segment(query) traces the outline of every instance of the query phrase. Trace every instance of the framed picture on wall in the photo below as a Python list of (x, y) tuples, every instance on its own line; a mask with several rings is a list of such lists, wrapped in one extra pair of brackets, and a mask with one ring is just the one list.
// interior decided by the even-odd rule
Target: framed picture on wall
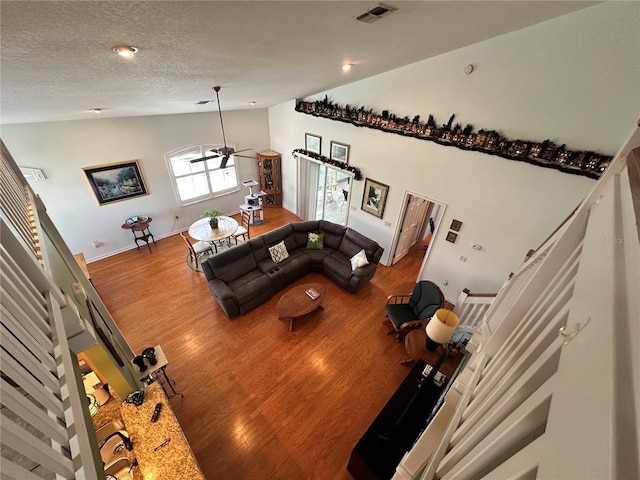
[(457, 233), (451, 232), (451, 231), (447, 233), (446, 239), (447, 241), (453, 243), (455, 243), (457, 238)]
[(331, 141), (330, 145), (331, 147), (330, 155), (330, 159), (346, 163), (348, 164), (349, 150), (350, 146), (346, 144), (338, 143), (340, 142)]
[(322, 137), (309, 133), (305, 133), (305, 149), (309, 152), (318, 154), (321, 154), (321, 143)]
[(83, 168), (85, 174), (92, 190), (100, 206), (111, 203), (149, 194), (147, 189), (137, 160), (132, 161), (128, 161)]
[(376, 216), (377, 217), (382, 218), (387, 198), (389, 187), (386, 185), (368, 178), (365, 181), (361, 210)]
[(456, 232), (459, 232), (462, 224), (462, 222), (458, 220), (454, 219), (453, 218), (450, 228), (450, 230), (452, 230)]

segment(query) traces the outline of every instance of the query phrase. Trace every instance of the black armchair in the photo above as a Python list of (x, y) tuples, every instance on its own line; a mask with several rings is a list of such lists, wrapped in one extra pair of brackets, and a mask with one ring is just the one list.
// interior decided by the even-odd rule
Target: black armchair
[(387, 302), (385, 306), (386, 314), (393, 329), (386, 334), (389, 335), (395, 333), (397, 341), (401, 341), (410, 330), (421, 327), (425, 324), (425, 320), (433, 316), (436, 311), (444, 305), (444, 297), (439, 287), (430, 281), (420, 281), (415, 286), (410, 295), (392, 295), (388, 297)]

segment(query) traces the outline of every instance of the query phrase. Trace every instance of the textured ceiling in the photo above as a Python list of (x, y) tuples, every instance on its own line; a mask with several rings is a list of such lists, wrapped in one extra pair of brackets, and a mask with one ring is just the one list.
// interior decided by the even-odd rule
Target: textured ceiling
[[(222, 110), (250, 108), (247, 102), (256, 101), (256, 108), (264, 108), (295, 98), (300, 98), (396, 68), (584, 8), (598, 2), (562, 1), (467, 1), (388, 1), (398, 11), (370, 25), (355, 21), (353, 17), (376, 5), (377, 1), (85, 1), (1, 1), (0, 6), (1, 105), (0, 124), (96, 118), (86, 110), (96, 107), (105, 109), (100, 118), (210, 111), (216, 109), (215, 103), (197, 106), (196, 101), (216, 98), (211, 86), (221, 85)], [(127, 60), (112, 54), (111, 47), (124, 43), (141, 49), (134, 59)], [(355, 64), (347, 75), (339, 69), (342, 62)]]

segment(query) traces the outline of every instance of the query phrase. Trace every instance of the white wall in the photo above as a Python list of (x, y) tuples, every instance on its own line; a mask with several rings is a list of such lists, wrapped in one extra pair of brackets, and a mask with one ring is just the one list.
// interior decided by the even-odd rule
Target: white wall
[[(208, 113), (153, 116), (30, 124), (2, 125), (2, 138), (18, 165), (44, 169), (47, 180), (31, 184), (33, 189), (44, 201), (50, 215), (72, 252), (83, 252), (89, 261), (131, 248), (134, 243), (131, 231), (120, 228), (125, 219), (133, 215), (148, 215), (154, 219), (149, 228), (157, 239), (179, 230), (186, 230), (206, 209), (214, 207), (228, 214), (237, 212), (247, 190), (241, 186), (237, 193), (184, 207), (178, 207), (163, 154), (184, 146), (205, 143), (223, 143), (217, 111)], [(135, 159), (139, 161), (149, 195), (102, 206), (98, 205), (82, 170), (86, 167)], [(238, 149), (253, 148), (249, 155), (269, 148), (269, 131), (267, 110), (261, 109), (223, 112), (227, 142)], [(257, 161), (245, 158), (237, 158), (240, 181), (257, 177)], [(93, 239), (104, 243), (98, 249), (92, 245)], [(175, 215), (180, 219), (173, 224)]]
[[(640, 10), (635, 2), (616, 2), (603, 4), (339, 88), (318, 94), (315, 98), (323, 98), (326, 93), (333, 102), (389, 111), (402, 116), (420, 114), (424, 120), (432, 113), (438, 123), (446, 123), (453, 112), (460, 124), (472, 123), (476, 129), (497, 129), (507, 137), (541, 141), (548, 138), (575, 150), (589, 149), (612, 155), (623, 142), (638, 118), (640, 97), (638, 57)], [(328, 156), (330, 140), (351, 144), (350, 164), (360, 167), (364, 176), (391, 185), (384, 218), (379, 219), (360, 210), (364, 182), (353, 182), (349, 226), (377, 240), (385, 249), (383, 263), (387, 262), (405, 190), (414, 191), (447, 205), (442, 227), (438, 232), (422, 276), (440, 284), (447, 298), (453, 301), (464, 287), (477, 291), (497, 291), (508, 274), (518, 266), (529, 249), (534, 248), (574, 209), (594, 184), (593, 180), (523, 163), (301, 114), (294, 111), (294, 100), (268, 109), (272, 148), (283, 153), (284, 206), (295, 212), (296, 165), (290, 151), (304, 147), (304, 132), (322, 136), (322, 154)], [(463, 222), (456, 244), (444, 240), (453, 217)], [(472, 75), (465, 75), (462, 68), (471, 62), (476, 67)], [(469, 248), (472, 241), (483, 246), (481, 252)], [(459, 261), (460, 256), (467, 256), (468, 262)]]

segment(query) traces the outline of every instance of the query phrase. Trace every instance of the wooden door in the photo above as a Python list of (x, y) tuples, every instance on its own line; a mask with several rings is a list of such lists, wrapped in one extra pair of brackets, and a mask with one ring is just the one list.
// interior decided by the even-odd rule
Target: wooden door
[(397, 245), (392, 263), (394, 264), (406, 255), (410, 247), (415, 244), (420, 234), (419, 227), (424, 224), (425, 217), (431, 202), (419, 197), (412, 195), (408, 195), (407, 204), (403, 221), (399, 236)]

